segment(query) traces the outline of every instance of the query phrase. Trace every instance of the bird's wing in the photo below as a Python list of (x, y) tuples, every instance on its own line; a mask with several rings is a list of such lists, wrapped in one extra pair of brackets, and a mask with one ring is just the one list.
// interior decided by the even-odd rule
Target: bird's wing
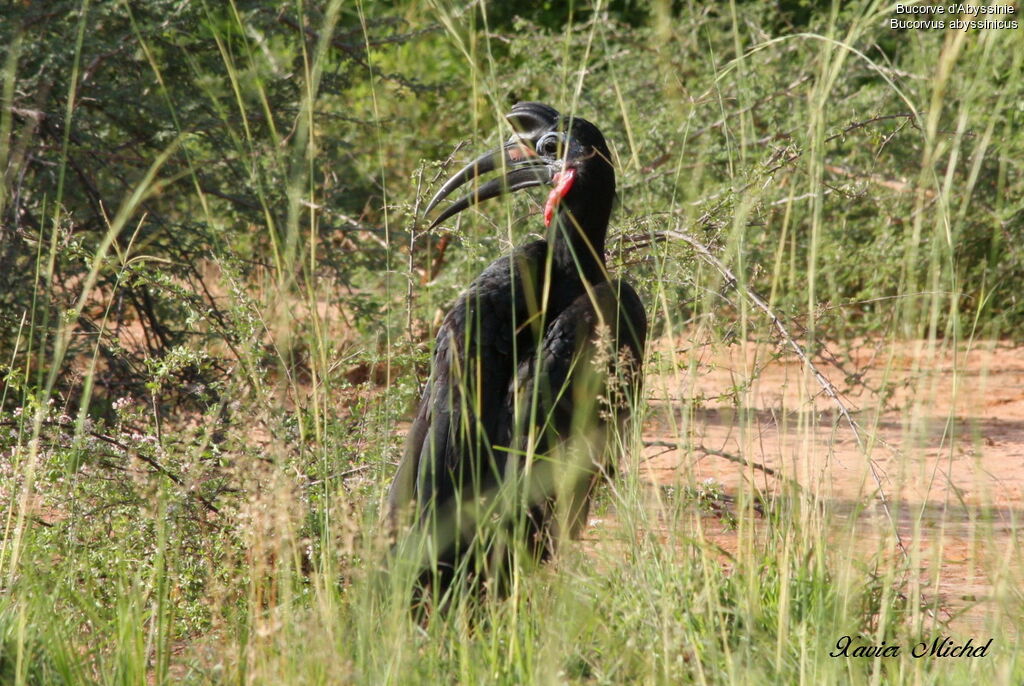
[[(538, 353), (521, 360), (507, 396), (504, 417), (533, 417), (533, 424), (541, 422), (547, 431), (533, 433), (538, 436), (564, 437), (572, 435), (573, 424), (594, 415), (580, 410), (593, 404), (604, 391), (610, 377), (619, 377), (631, 383), (639, 381), (647, 330), (647, 320), (641, 301), (632, 287), (623, 280), (600, 283), (589, 292), (581, 295), (555, 317), (547, 329)], [(504, 427), (500, 437), (513, 445), (515, 428), (510, 424)]]
[[(445, 504), (467, 488), (484, 489), (498, 480), (505, 454), (494, 455), (492, 448), (508, 383), (516, 368), (516, 357), (530, 354), (531, 340), (526, 323), (537, 305), (530, 302), (545, 251), (543, 242), (532, 243), (489, 265), (460, 296), (446, 316), (437, 335), (431, 366), (431, 372), (407, 439), (406, 448), (388, 496), (388, 507), (393, 516), (413, 502), (421, 515), (430, 506)], [(528, 280), (534, 287), (523, 287)]]
[(552, 515), (547, 503), (557, 500), (569, 533), (574, 536), (585, 521), (589, 494), (597, 474), (607, 467), (609, 427), (623, 425), (638, 389), (648, 322), (641, 302), (628, 282), (603, 282), (577, 298), (552, 321), (536, 354), (520, 361), (507, 395), (499, 441), (512, 447), (515, 454), (531, 464), (530, 487), (535, 519)]

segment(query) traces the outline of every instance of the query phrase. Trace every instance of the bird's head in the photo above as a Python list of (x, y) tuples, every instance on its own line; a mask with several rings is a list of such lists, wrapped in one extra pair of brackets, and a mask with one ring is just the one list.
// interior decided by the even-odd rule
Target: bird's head
[[(431, 224), (431, 228), (467, 208), (487, 199), (531, 187), (546, 185), (552, 186), (544, 210), (545, 224), (549, 226), (559, 206), (566, 205), (578, 215), (575, 205), (584, 202), (589, 206), (580, 211), (603, 211), (605, 224), (615, 189), (615, 179), (611, 157), (603, 136), (596, 126), (581, 118), (564, 116), (550, 106), (534, 102), (520, 102), (506, 116), (515, 132), (501, 148), (488, 152), (469, 163), (444, 184), (427, 206), (427, 214), (442, 200), (463, 185), (495, 169), (503, 171), (504, 175), (480, 184), (440, 213)], [(583, 187), (590, 191), (584, 196)]]

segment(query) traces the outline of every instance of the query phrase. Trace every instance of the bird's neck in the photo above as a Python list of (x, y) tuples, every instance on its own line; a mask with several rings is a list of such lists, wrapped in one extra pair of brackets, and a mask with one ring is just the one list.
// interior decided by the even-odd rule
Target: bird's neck
[(573, 193), (566, 197), (560, 205), (549, 227), (549, 239), (553, 249), (553, 257), (556, 273), (585, 280), (593, 284), (604, 282), (608, 277), (604, 259), (606, 235), (614, 192), (613, 188), (605, 192), (585, 192)]

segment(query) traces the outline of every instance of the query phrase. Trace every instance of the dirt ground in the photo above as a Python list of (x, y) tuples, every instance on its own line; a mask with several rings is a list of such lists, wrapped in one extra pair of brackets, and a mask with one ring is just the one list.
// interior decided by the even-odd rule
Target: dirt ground
[[(889, 546), (894, 556), (902, 556), (891, 532), (897, 529), (915, 568), (919, 569), (922, 597), (927, 601), (938, 599), (940, 619), (953, 618), (953, 626), (965, 630), (982, 627), (992, 607), (993, 584), (1008, 583), (1010, 588), (1023, 588), (1022, 556), (1016, 532), (1024, 514), (1024, 347), (989, 340), (954, 346), (948, 342), (830, 344), (813, 362), (837, 386), (858, 427), (855, 432), (796, 355), (772, 346), (739, 341), (732, 345), (701, 346), (695, 336), (661, 344), (656, 353), (677, 363), (675, 373), (647, 376), (647, 390), (652, 408), (644, 425), (645, 451), (639, 467), (644, 478), (662, 486), (699, 483), (712, 478), (729, 497), (752, 485), (771, 496), (783, 493), (782, 481), (791, 478), (826, 501), (858, 542), (852, 554), (869, 554)], [(736, 550), (736, 530), (713, 524), (705, 528), (714, 541), (727, 550)], [(777, 472), (775, 477), (707, 451), (737, 456)], [(879, 489), (893, 508), (888, 516), (880, 506)]]

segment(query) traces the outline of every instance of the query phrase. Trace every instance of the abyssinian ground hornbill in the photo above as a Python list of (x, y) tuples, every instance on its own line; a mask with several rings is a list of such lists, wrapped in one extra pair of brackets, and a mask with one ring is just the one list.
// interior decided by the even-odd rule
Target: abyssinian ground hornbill
[(503, 147), (477, 158), (447, 181), (430, 202), (427, 213), (456, 189), (495, 169), (505, 174), (480, 185), (441, 212), (430, 227), (485, 199), (534, 186), (552, 185), (544, 211), (547, 239), (531, 242), (492, 263), (461, 293), (437, 333), (430, 375), (407, 439), (407, 446), (387, 499), (392, 525), (406, 533), (399, 539), (397, 559), (413, 565), (421, 598), (429, 605), (443, 601), (452, 584), (504, 595), (517, 560), (549, 558), (562, 538), (575, 535), (586, 521), (592, 488), (610, 463), (640, 377), (647, 322), (642, 302), (628, 282), (608, 278), (604, 256), (606, 234), (615, 192), (615, 172), (601, 131), (583, 118), (564, 116), (545, 104), (528, 102), (515, 105), (507, 116), (515, 132)]

